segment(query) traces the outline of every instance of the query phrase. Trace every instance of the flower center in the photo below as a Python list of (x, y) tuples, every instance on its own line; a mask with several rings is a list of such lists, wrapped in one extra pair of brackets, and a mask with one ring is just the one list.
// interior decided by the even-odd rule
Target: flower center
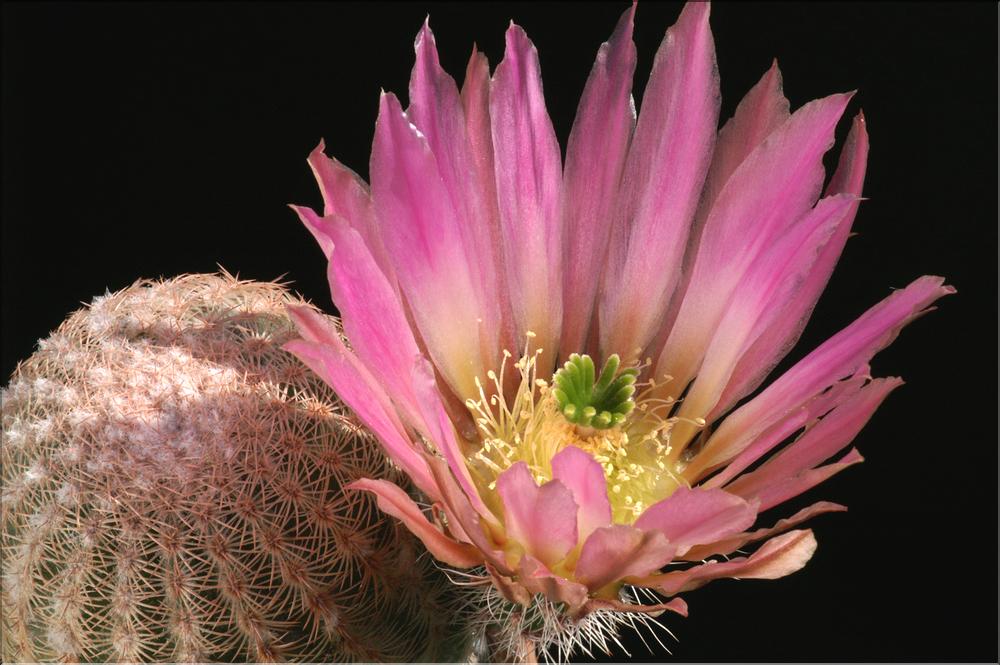
[(568, 362), (555, 374), (552, 384), (536, 376), (536, 365), (541, 349), (531, 352), (527, 346), (523, 355), (511, 365), (519, 373), (520, 382), (509, 398), (503, 388), (512, 354), (505, 350), (499, 373), (490, 370), (488, 387), (477, 379), (480, 399), (465, 402), (477, 422), (480, 446), (467, 457), (468, 465), (485, 496), (494, 495), (497, 476), (515, 463), (525, 461), (538, 483), (552, 480), (551, 459), (566, 446), (575, 446), (590, 454), (603, 468), (615, 523), (631, 523), (650, 505), (669, 496), (677, 487), (686, 484), (675, 465), (669, 462), (670, 431), (678, 419), (669, 417), (674, 401), (653, 398), (655, 383), (637, 385), (638, 367), (619, 370), (620, 360), (616, 354), (607, 359), (599, 376), (595, 376), (595, 363), (588, 355), (572, 354)]

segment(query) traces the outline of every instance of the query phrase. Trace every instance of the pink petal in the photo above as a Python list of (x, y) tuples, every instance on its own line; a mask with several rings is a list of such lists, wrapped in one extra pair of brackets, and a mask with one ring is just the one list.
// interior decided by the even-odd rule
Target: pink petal
[(414, 395), (411, 373), (414, 365), (421, 355), (396, 292), (376, 263), (359, 233), (345, 224), (330, 223), (327, 229), (332, 246), (328, 274), (332, 297), (341, 314), (344, 331), (359, 359), (376, 377), (412, 425), (424, 433), (428, 433)]
[(599, 309), (600, 348), (604, 356), (619, 352), (627, 362), (635, 359), (654, 335), (679, 277), (689, 231), (713, 151), (720, 99), (713, 41), (709, 26), (709, 4), (692, 1), (685, 6), (676, 24), (669, 29), (655, 57), (653, 69), (644, 94), (641, 112), (627, 160), (611, 237)]
[(682, 571), (677, 571), (638, 581), (644, 586), (656, 586), (660, 592), (670, 595), (700, 587), (712, 580), (724, 577), (730, 577), (742, 579), (776, 579), (795, 572), (804, 567), (815, 551), (817, 543), (811, 530), (796, 530), (768, 540), (760, 549), (748, 558), (739, 557), (724, 563), (711, 562)]
[[(840, 224), (822, 250), (795, 296), (780, 309), (780, 315), (741, 358), (717, 406), (710, 417), (723, 413), (744, 396), (755, 390), (798, 340), (841, 255), (848, 238), (860, 200), (855, 199), (844, 222)], [(852, 127), (841, 153), (839, 165), (827, 189), (827, 195), (847, 194), (860, 197), (866, 169), (868, 150), (868, 139), (863, 115), (859, 113), (852, 123)]]
[(378, 506), (382, 511), (401, 520), (408, 530), (417, 536), (435, 558), (447, 564), (463, 568), (468, 568), (483, 564), (484, 560), (481, 552), (468, 544), (460, 543), (445, 535), (425, 517), (413, 500), (399, 487), (385, 480), (361, 479), (348, 484), (346, 488), (366, 490), (375, 494)]
[(463, 398), (476, 397), (475, 377), (484, 375), (495, 364), (491, 356), (498, 352), (493, 337), (497, 331), (484, 328), (484, 312), (497, 304), (481, 302), (479, 285), (469, 267), (475, 258), (467, 255), (459, 218), (426, 140), (408, 120), (394, 95), (383, 94), (376, 129), (371, 162), (372, 187), (375, 207), (381, 226), (381, 233), (415, 323), (432, 359), (450, 386)]
[(467, 125), (461, 97), (455, 81), (441, 68), (433, 34), (426, 20), (415, 42), (416, 59), (409, 86), (410, 104), (405, 114), (423, 135), (434, 157), (445, 188), (448, 192), (460, 222), (458, 230), (469, 261), (468, 270), (478, 291), (476, 297), (480, 304), (481, 330), (489, 335), (487, 342), (495, 360), (500, 348), (497, 333), (501, 327), (498, 285), (499, 244), (496, 237), (495, 203), (485, 198), (489, 191), (482, 188), (480, 179), (470, 176), (474, 171), (476, 157), (467, 135)]
[(783, 94), (781, 73), (775, 60), (772, 65), (755, 86), (746, 94), (737, 107), (733, 117), (720, 130), (711, 165), (706, 181), (701, 205), (707, 214), (724, 186), (736, 169), (769, 135), (789, 118), (789, 103)]
[(416, 401), (428, 428), (430, 441), (444, 455), (449, 467), (474, 509), (482, 516), (490, 517), (491, 515), (481, 498), (467, 466), (455, 432), (454, 426), (442, 402), (430, 363), (421, 357), (412, 367), (412, 384), (415, 394)]
[(688, 551), (684, 558), (691, 561), (702, 560), (715, 555), (724, 554), (729, 554), (751, 542), (756, 542), (779, 534), (818, 515), (831, 512), (846, 512), (848, 507), (835, 503), (822, 501), (811, 505), (799, 511), (791, 517), (779, 520), (774, 526), (736, 535), (736, 536), (704, 545), (695, 547)]
[[(739, 477), (727, 486), (727, 490), (745, 497), (756, 497), (770, 485), (783, 481), (816, 466), (850, 444), (865, 425), (888, 394), (903, 382), (898, 379), (879, 379), (872, 382), (824, 417), (780, 453), (752, 472)], [(763, 511), (772, 505), (762, 505)]]
[(580, 542), (584, 542), (595, 529), (611, 524), (612, 514), (607, 492), (607, 485), (603, 468), (588, 454), (575, 446), (569, 446), (554, 456), (551, 461), (553, 478), (559, 481), (570, 490), (576, 504), (579, 508), (577, 516), (578, 536)]
[(547, 361), (539, 366), (539, 373), (544, 379), (554, 362), (562, 315), (562, 290), (561, 153), (544, 101), (537, 51), (521, 28), (513, 24), (507, 29), (505, 57), (494, 74), (491, 91), (490, 108), (505, 269), (514, 319), (514, 332), (518, 345), (528, 330), (538, 335), (532, 347), (545, 349)]
[(636, 50), (632, 38), (634, 5), (624, 12), (611, 38), (601, 46), (580, 101), (568, 144), (564, 177), (565, 195), (564, 219), (566, 238), (566, 256), (561, 347), (563, 356), (585, 349), (600, 275), (596, 267), (604, 263), (619, 184), (635, 122), (635, 114), (630, 92), (636, 61)]
[[(303, 221), (320, 243), (329, 259), (329, 253), (321, 236), (329, 219), (343, 219), (360, 234), (381, 269), (388, 277), (390, 282), (394, 282), (393, 272), (378, 230), (368, 185), (353, 171), (335, 159), (324, 155), (325, 143), (321, 140), (317, 147), (311, 152), (307, 160), (320, 187), (324, 203), (323, 218), (313, 215), (307, 220), (301, 209), (295, 207)], [(321, 221), (318, 228), (312, 227), (315, 221)]]
[(647, 508), (634, 524), (637, 529), (658, 531), (663, 533), (676, 548), (678, 556), (683, 556), (692, 546), (716, 541), (736, 533), (750, 526), (756, 518), (756, 507), (738, 496), (718, 489), (690, 489), (682, 487), (665, 499)]
[[(723, 469), (704, 483), (702, 487), (721, 487), (734, 478), (798, 430), (824, 415), (859, 391), (870, 378), (868, 365), (863, 365), (852, 377), (839, 381), (824, 392), (808, 400), (804, 404), (788, 413), (776, 423), (759, 435)], [(704, 469), (696, 458), (693, 464), (685, 470), (685, 477), (691, 482), (697, 479)]]
[(674, 378), (670, 385), (674, 397), (678, 396), (699, 368), (707, 346), (733, 292), (754, 260), (813, 205), (819, 195), (824, 175), (822, 157), (833, 143), (835, 127), (851, 95), (835, 95), (808, 104), (797, 111), (746, 158), (727, 181), (708, 216), (693, 264), (691, 277), (671, 331), (657, 361), (656, 376), (667, 374)]
[(289, 313), (304, 336), (317, 341), (297, 340), (286, 343), (284, 348), (295, 355), (335, 390), (337, 394), (377, 436), (390, 456), (429, 497), (437, 498), (439, 493), (424, 461), (409, 438), (388, 397), (376, 379), (353, 354), (345, 348), (336, 331), (317, 313), (306, 307), (289, 307)]
[(760, 394), (724, 420), (692, 463), (699, 470), (711, 469), (738, 454), (762, 432), (842, 378), (851, 374), (870, 360), (873, 355), (890, 344), (905, 325), (927, 311), (928, 307), (940, 297), (955, 292), (952, 287), (943, 285), (943, 278), (926, 276), (916, 280), (904, 289), (897, 291), (870, 309), (852, 324), (828, 340), (785, 373)]
[(520, 544), (527, 553), (539, 559), (543, 563), (551, 567), (562, 560), (577, 544), (577, 506), (569, 489), (558, 480), (553, 480), (539, 487), (525, 462), (517, 462), (497, 477), (497, 490), (505, 509), (505, 527), (510, 538)]
[(459, 537), (466, 538), (481, 551), (489, 566), (506, 575), (512, 575), (513, 571), (507, 564), (503, 553), (497, 546), (503, 546), (503, 542), (498, 543), (498, 535), (502, 541), (503, 531), (491, 514), (481, 515), (473, 507), (468, 497), (458, 485), (446, 461), (438, 457), (427, 456), (427, 465), (439, 490), (439, 495), (449, 521), (449, 530), (462, 532)]
[(666, 611), (671, 611), (683, 617), (688, 617), (688, 605), (682, 598), (676, 598), (666, 603), (651, 605), (644, 605), (625, 603), (612, 599), (590, 598), (584, 607), (584, 614), (600, 610), (609, 610), (617, 612), (639, 613), (648, 614), (655, 617)]
[(765, 487), (756, 495), (762, 506), (772, 507), (789, 500), (818, 485), (844, 469), (864, 461), (864, 459), (857, 450), (852, 448), (848, 453), (835, 462), (800, 472), (794, 476), (779, 480)]
[[(708, 418), (726, 387), (739, 360), (759, 336), (769, 328), (808, 277), (819, 255), (829, 240), (843, 226), (854, 206), (854, 198), (848, 195), (840, 195), (821, 200), (816, 207), (790, 228), (756, 259), (736, 286), (707, 347), (703, 364), (682, 404), (678, 415), (685, 418)], [(671, 445), (682, 446), (697, 429), (683, 422), (672, 434)]]
[(541, 594), (555, 603), (565, 603), (567, 614), (576, 615), (588, 600), (588, 588), (583, 585), (553, 573), (550, 569), (531, 555), (524, 555), (520, 561), (518, 581), (529, 591), (534, 594)]
[(599, 592), (610, 584), (634, 576), (645, 576), (657, 571), (673, 559), (677, 547), (659, 530), (646, 531), (632, 526), (617, 524), (599, 528), (593, 532), (585, 542), (573, 576), (592, 592)]

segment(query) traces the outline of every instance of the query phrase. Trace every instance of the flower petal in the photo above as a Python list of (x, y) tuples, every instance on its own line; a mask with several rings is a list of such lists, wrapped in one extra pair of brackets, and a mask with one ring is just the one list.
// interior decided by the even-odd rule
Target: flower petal
[[(899, 378), (875, 380), (828, 414), (791, 444), (756, 470), (738, 478), (726, 486), (726, 490), (745, 497), (756, 497), (769, 486), (793, 477), (816, 466), (850, 444), (890, 392), (903, 383)], [(774, 504), (762, 505), (761, 510), (769, 509)]]
[(376, 379), (352, 353), (345, 348), (336, 331), (321, 315), (306, 307), (289, 307), (289, 314), (306, 339), (287, 342), (284, 348), (296, 356), (334, 389), (338, 395), (372, 431), (384, 445), (388, 454), (427, 495), (436, 499), (439, 493), (424, 461), (409, 438), (390, 400)]
[(724, 563), (711, 562), (682, 571), (676, 571), (637, 581), (644, 586), (656, 586), (659, 591), (669, 596), (700, 587), (714, 579), (729, 577), (744, 579), (776, 579), (798, 571), (809, 561), (815, 551), (817, 543), (811, 530), (797, 530), (770, 539), (749, 558), (740, 557)]
[(498, 332), (501, 328), (498, 284), (499, 244), (494, 242), (495, 204), (488, 200), (479, 179), (469, 176), (474, 173), (475, 157), (467, 135), (467, 128), (462, 99), (455, 81), (441, 67), (433, 34), (426, 19), (415, 41), (416, 61), (412, 71), (409, 88), (410, 105), (406, 112), (408, 118), (422, 134), (434, 156), (444, 187), (450, 196), (460, 222), (458, 230), (469, 262), (468, 269), (477, 292), (476, 299), (480, 304), (481, 335), (486, 335), (484, 354), (492, 363), (497, 360), (500, 348)]
[(570, 580), (556, 574), (534, 557), (530, 555), (524, 555), (520, 561), (518, 581), (529, 591), (534, 594), (542, 594), (556, 603), (565, 603), (567, 614), (576, 615), (586, 602), (588, 597), (588, 591), (586, 586)]
[[(839, 225), (823, 248), (795, 295), (780, 308), (777, 317), (767, 330), (763, 332), (741, 358), (719, 402), (710, 417), (724, 413), (741, 398), (755, 390), (798, 340), (843, 251), (861, 199), (855, 199), (843, 223)], [(839, 165), (827, 189), (827, 195), (848, 194), (854, 197), (860, 197), (865, 176), (868, 151), (868, 139), (863, 115), (859, 113), (852, 123), (852, 127), (841, 153)]]
[[(755, 260), (734, 290), (708, 345), (701, 368), (683, 401), (678, 415), (684, 418), (708, 418), (726, 387), (741, 357), (773, 322), (808, 277), (818, 257), (829, 240), (843, 226), (854, 206), (854, 198), (849, 195), (838, 195), (824, 199)], [(671, 444), (682, 448), (697, 429), (682, 420), (672, 433)]]
[(890, 344), (905, 325), (927, 311), (930, 305), (939, 298), (954, 292), (954, 288), (944, 285), (941, 277), (926, 276), (916, 280), (907, 287), (897, 291), (870, 309), (849, 326), (825, 342), (775, 381), (760, 394), (725, 419), (690, 465), (691, 478), (730, 459), (740, 452), (762, 432), (842, 378), (851, 374), (870, 360), (873, 355)]
[(800, 472), (795, 475), (775, 482), (763, 488), (757, 496), (762, 505), (775, 506), (797, 496), (823, 482), (844, 469), (864, 461), (864, 459), (856, 449), (852, 448), (848, 453), (835, 462)]
[[(646, 576), (658, 570), (672, 560), (677, 549), (660, 530), (647, 530), (625, 525), (617, 524), (599, 528), (593, 532), (585, 542), (575, 569), (574, 578), (593, 592), (598, 592), (611, 584), (633, 576)], [(617, 587), (613, 592), (617, 598)]]
[(831, 512), (846, 512), (848, 507), (835, 503), (822, 501), (813, 504), (799, 511), (790, 517), (779, 520), (774, 526), (740, 534), (730, 538), (694, 547), (685, 555), (685, 559), (693, 561), (703, 560), (715, 555), (724, 554), (729, 554), (751, 542), (756, 542), (779, 534), (818, 515)]
[(460, 543), (445, 535), (425, 517), (413, 500), (399, 487), (385, 480), (361, 479), (348, 484), (346, 488), (366, 490), (375, 494), (378, 506), (382, 511), (401, 520), (408, 530), (417, 536), (435, 558), (447, 564), (463, 568), (470, 568), (485, 562), (482, 553), (471, 545)]
[(577, 544), (577, 506), (569, 489), (558, 480), (553, 480), (539, 487), (525, 462), (517, 462), (497, 477), (497, 491), (503, 502), (505, 513), (504, 523), (509, 537), (521, 545), (525, 551), (548, 566), (554, 565), (564, 558)]
[(601, 46), (581, 98), (568, 143), (564, 179), (565, 194), (564, 221), (566, 237), (566, 263), (564, 267), (563, 318), (561, 347), (563, 356), (584, 350), (591, 324), (595, 297), (600, 281), (600, 272), (594, 267), (603, 265), (621, 176), (635, 123), (635, 113), (631, 93), (632, 79), (636, 62), (636, 50), (632, 39), (634, 4), (622, 15), (611, 38)]
[(717, 489), (690, 489), (681, 487), (667, 498), (647, 508), (634, 524), (637, 529), (655, 530), (663, 533), (677, 549), (677, 555), (682, 556), (693, 546), (716, 541), (746, 529), (754, 522), (757, 512), (756, 507), (737, 495)]
[(655, 333), (679, 276), (686, 243), (714, 146), (720, 100), (713, 39), (709, 28), (709, 3), (693, 2), (686, 4), (676, 24), (669, 29), (656, 55), (626, 165), (605, 267), (599, 307), (600, 348), (604, 357), (617, 352), (628, 362), (635, 360)]
[(671, 331), (657, 361), (655, 376), (670, 375), (674, 379), (669, 385), (674, 398), (679, 396), (699, 368), (707, 346), (734, 290), (753, 261), (818, 200), (824, 176), (822, 157), (833, 143), (835, 127), (851, 95), (834, 95), (806, 105), (797, 111), (746, 158), (727, 181), (707, 218), (692, 267), (691, 277)]
[(585, 541), (596, 528), (603, 527), (611, 524), (612, 518), (611, 508), (607, 493), (607, 485), (603, 469), (600, 464), (584, 451), (574, 446), (569, 446), (554, 456), (551, 462), (553, 478), (559, 481), (569, 489), (578, 508), (577, 521), (579, 542)]
[(421, 354), (396, 292), (377, 264), (359, 233), (347, 225), (331, 223), (327, 229), (332, 246), (328, 270), (328, 275), (332, 297), (341, 314), (344, 331), (359, 359), (373, 373), (414, 428), (429, 436), (428, 426), (424, 423), (413, 389), (411, 372)]
[(468, 266), (474, 258), (468, 256), (460, 227), (461, 223), (426, 140), (408, 120), (394, 95), (382, 94), (371, 160), (372, 191), (383, 240), (416, 325), (431, 358), (453, 390), (464, 399), (476, 396), (475, 377), (484, 376), (493, 363), (486, 354), (496, 352), (488, 343), (492, 331), (485, 330), (483, 312), (497, 303), (484, 303), (479, 299), (480, 289)]
[(536, 347), (546, 350), (545, 361), (539, 364), (539, 376), (545, 379), (555, 361), (562, 315), (562, 290), (561, 153), (544, 101), (537, 51), (523, 30), (512, 23), (507, 31), (505, 56), (494, 73), (490, 99), (490, 110), (505, 269), (513, 312), (515, 343), (521, 344), (527, 331), (537, 334)]
[(658, 616), (665, 611), (671, 611), (683, 617), (688, 617), (688, 605), (682, 598), (675, 598), (668, 602), (651, 605), (646, 605), (626, 603), (613, 599), (590, 598), (584, 606), (584, 614), (600, 610), (611, 610), (617, 612), (637, 613), (648, 614), (654, 617)]

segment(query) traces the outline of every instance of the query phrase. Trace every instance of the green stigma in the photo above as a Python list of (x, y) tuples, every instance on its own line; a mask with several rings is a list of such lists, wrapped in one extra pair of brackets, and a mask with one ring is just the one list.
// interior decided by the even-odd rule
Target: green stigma
[(635, 407), (633, 396), (639, 369), (629, 368), (619, 371), (620, 359), (617, 354), (610, 355), (599, 376), (595, 379), (595, 365), (590, 356), (573, 353), (554, 377), (554, 393), (560, 410), (569, 421), (582, 427), (590, 427), (596, 429), (606, 429), (617, 426), (624, 422), (628, 413)]

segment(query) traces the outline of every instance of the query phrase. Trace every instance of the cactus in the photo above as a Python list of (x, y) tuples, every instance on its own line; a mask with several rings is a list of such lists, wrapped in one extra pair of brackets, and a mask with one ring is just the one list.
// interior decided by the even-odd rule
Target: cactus
[(358, 476), (404, 481), (326, 385), (280, 346), (296, 335), (284, 305), (298, 301), (279, 285), (240, 281), (229, 276), (193, 275), (160, 282), (140, 281), (71, 315), (15, 372), (3, 396), (2, 496), (3, 652), (4, 660), (155, 661), (346, 661), (459, 659), (467, 647), (460, 593), (406, 531), (376, 509), (367, 493), (340, 490)]

